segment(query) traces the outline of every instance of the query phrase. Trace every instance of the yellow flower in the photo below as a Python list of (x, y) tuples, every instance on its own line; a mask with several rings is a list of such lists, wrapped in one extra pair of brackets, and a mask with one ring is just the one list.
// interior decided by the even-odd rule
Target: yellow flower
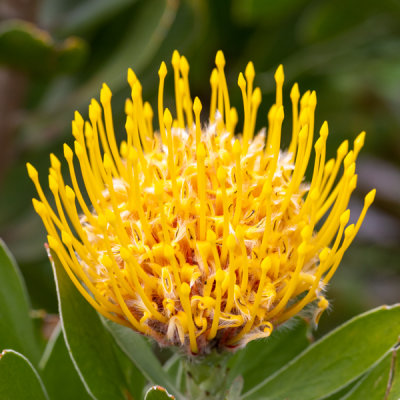
[[(335, 159), (326, 160), (327, 122), (322, 125), (314, 147), (315, 160), (310, 184), (302, 181), (312, 153), (314, 133), (314, 113), (317, 101), (315, 92), (306, 91), (301, 98), (297, 83), (291, 89), (292, 113), (292, 139), (287, 151), (280, 151), (281, 129), (285, 113), (282, 103), (283, 69), (280, 65), (276, 72), (276, 101), (268, 113), (268, 128), (254, 136), (257, 111), (261, 101), (261, 90), (253, 87), (255, 72), (251, 61), (237, 81), (243, 97), (244, 119), (242, 131), (235, 135), (237, 112), (231, 107), (224, 70), (225, 62), (222, 52), (217, 53), (216, 66), (211, 75), (210, 120), (201, 126), (201, 100), (191, 98), (188, 79), (189, 67), (187, 60), (175, 51), (172, 58), (176, 103), (176, 117), (162, 104), (167, 67), (163, 61), (159, 71), (158, 114), (160, 133), (153, 131), (151, 106), (142, 100), (142, 88), (133, 71), (128, 69), (128, 81), (132, 90), (132, 98), (126, 101), (126, 139), (118, 146), (114, 134), (110, 90), (104, 83), (100, 96), (102, 108), (94, 98), (89, 107), (89, 122), (76, 113), (72, 126), (74, 151), (65, 143), (64, 152), (70, 175), (66, 184), (60, 170), (60, 162), (52, 153), (49, 183), (56, 207), (52, 209), (41, 188), (36, 169), (27, 163), (28, 172), (36, 187), (40, 200), (33, 199), (34, 208), (42, 219), (48, 233), (48, 243), (83, 296), (98, 312), (110, 319), (156, 339), (162, 345), (180, 345), (193, 354), (204, 354), (215, 348), (236, 348), (256, 338), (269, 336), (274, 328), (298, 313), (310, 303), (315, 303), (315, 320), (329, 304), (323, 293), (358, 230), (375, 195), (375, 189), (365, 197), (365, 204), (357, 223), (346, 227), (350, 216), (347, 206), (352, 192), (356, 186), (355, 161), (366, 137), (364, 131), (357, 137), (351, 151), (346, 140), (340, 145)], [(77, 182), (82, 175), (83, 187)]]

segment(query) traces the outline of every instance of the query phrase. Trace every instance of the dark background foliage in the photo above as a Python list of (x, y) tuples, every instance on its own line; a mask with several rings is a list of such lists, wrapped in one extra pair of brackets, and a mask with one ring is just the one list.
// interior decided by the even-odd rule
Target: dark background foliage
[[(241, 114), (240, 90), (237, 86), (237, 77), (250, 59), (255, 63), (256, 83), (262, 90), (263, 98), (257, 126), (266, 126), (266, 114), (274, 96), (273, 72), (280, 63), (284, 64), (286, 79), (284, 99), (288, 117), (285, 123), (283, 145), (288, 146), (290, 127), (289, 93), (292, 83), (299, 82), (301, 92), (314, 88), (317, 92), (317, 128), (326, 119), (329, 123), (328, 156), (334, 156), (338, 145), (345, 139), (353, 140), (362, 129), (367, 131), (366, 144), (357, 164), (358, 186), (351, 202), (352, 218), (356, 218), (362, 206), (362, 197), (374, 186), (378, 191), (377, 198), (355, 242), (346, 254), (329, 290), (333, 310), (321, 320), (321, 332), (361, 311), (383, 303), (399, 301), (400, 268), (400, 3), (394, 0), (250, 0), (166, 0), (45, 0), (41, 1), (1, 0), (0, 10), (0, 234), (15, 255), (25, 277), (34, 307), (52, 313), (57, 311), (55, 291), (50, 266), (44, 250), (45, 232), (31, 205), (34, 189), (26, 174), (25, 163), (29, 160), (39, 169), (43, 185), (47, 185), (48, 156), (51, 151), (62, 157), (62, 142), (72, 143), (70, 124), (76, 109), (86, 116), (91, 97), (98, 97), (101, 84), (106, 81), (113, 92), (113, 109), (119, 137), (123, 136), (124, 101), (129, 94), (126, 73), (128, 67), (132, 67), (141, 80), (145, 97), (155, 106), (158, 79), (157, 70), (162, 60), (169, 61), (175, 48), (187, 56), (190, 64), (191, 93), (199, 96), (207, 110), (210, 95), (209, 77), (217, 50), (223, 49), (227, 60), (226, 72), (233, 103)], [(165, 104), (173, 107), (172, 80), (169, 74)]]

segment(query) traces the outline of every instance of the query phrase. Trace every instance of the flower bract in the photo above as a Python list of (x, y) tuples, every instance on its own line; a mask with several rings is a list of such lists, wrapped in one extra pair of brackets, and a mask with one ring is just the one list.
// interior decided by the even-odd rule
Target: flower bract
[[(28, 172), (36, 187), (39, 198), (32, 201), (47, 230), (49, 247), (55, 253), (78, 290), (99, 313), (110, 319), (156, 339), (161, 345), (178, 346), (193, 354), (205, 354), (213, 349), (237, 348), (254, 339), (269, 336), (274, 329), (310, 305), (316, 322), (328, 305), (324, 290), (358, 231), (375, 194), (374, 189), (365, 198), (364, 207), (356, 223), (348, 225), (350, 214), (348, 203), (356, 184), (355, 163), (366, 134), (361, 132), (351, 147), (346, 140), (339, 147), (335, 158), (327, 159), (326, 150), (328, 127), (326, 121), (317, 132), (314, 117), (317, 101), (316, 92), (307, 91), (301, 97), (297, 83), (290, 89), (292, 136), (287, 150), (281, 150), (281, 132), (284, 119), (283, 94), (284, 75), (282, 65), (275, 71), (276, 99), (268, 114), (268, 127), (255, 135), (257, 113), (261, 100), (261, 90), (254, 86), (255, 71), (251, 61), (239, 76), (238, 84), (243, 100), (243, 125), (237, 129), (238, 113), (231, 105), (224, 71), (225, 61), (222, 51), (217, 53), (216, 66), (211, 74), (211, 95), (208, 119), (198, 98), (192, 99), (189, 84), (189, 63), (175, 51), (172, 58), (176, 105), (174, 115), (162, 104), (167, 68), (163, 61), (159, 71), (158, 112), (159, 128), (153, 129), (153, 111), (149, 103), (143, 101), (141, 84), (132, 70), (127, 71), (132, 97), (126, 100), (126, 137), (121, 143), (117, 143), (114, 131), (110, 89), (104, 84), (100, 94), (100, 103), (92, 99), (86, 122), (77, 111), (72, 125), (75, 146), (64, 145), (64, 154), (69, 173), (62, 175), (60, 161), (52, 154), (48, 180), (53, 199), (46, 198), (34, 166), (27, 164)], [(311, 171), (308, 184), (304, 178), (307, 168)]]

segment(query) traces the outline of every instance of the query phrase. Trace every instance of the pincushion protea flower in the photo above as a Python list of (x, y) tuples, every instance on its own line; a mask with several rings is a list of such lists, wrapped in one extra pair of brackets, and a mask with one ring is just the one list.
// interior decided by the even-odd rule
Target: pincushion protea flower
[[(211, 75), (210, 120), (201, 125), (202, 104), (197, 97), (192, 101), (188, 80), (189, 66), (187, 60), (175, 51), (172, 58), (176, 103), (176, 116), (163, 106), (163, 92), (167, 68), (163, 61), (159, 71), (158, 114), (159, 132), (153, 131), (151, 106), (142, 100), (141, 85), (132, 70), (128, 70), (128, 81), (132, 90), (132, 98), (126, 101), (126, 138), (118, 148), (114, 133), (110, 90), (104, 83), (100, 96), (102, 108), (94, 98), (89, 107), (89, 121), (85, 122), (78, 112), (73, 122), (74, 151), (65, 143), (64, 153), (69, 169), (70, 184), (66, 184), (60, 170), (60, 162), (52, 153), (49, 184), (55, 203), (54, 210), (43, 193), (34, 166), (27, 164), (28, 172), (36, 187), (40, 199), (32, 201), (48, 232), (48, 243), (83, 296), (100, 313), (110, 319), (156, 339), (162, 345), (181, 346), (193, 354), (204, 354), (215, 348), (236, 348), (256, 338), (269, 336), (273, 330), (313, 302), (316, 321), (328, 304), (323, 292), (357, 232), (375, 195), (374, 189), (365, 198), (364, 207), (356, 224), (347, 226), (350, 215), (347, 205), (356, 186), (355, 161), (366, 137), (364, 131), (357, 137), (351, 151), (346, 140), (340, 145), (335, 159), (326, 160), (327, 123), (322, 124), (315, 146), (315, 158), (311, 183), (302, 182), (313, 148), (316, 93), (308, 91), (301, 97), (296, 83), (291, 90), (292, 112), (292, 139), (287, 151), (280, 150), (284, 109), (282, 103), (283, 69), (280, 65), (276, 72), (276, 101), (268, 113), (268, 130), (254, 135), (257, 111), (261, 101), (261, 90), (253, 87), (255, 73), (252, 62), (239, 76), (238, 83), (243, 96), (244, 120), (242, 131), (235, 135), (237, 112), (231, 107), (224, 70), (225, 62), (222, 52), (217, 53), (216, 66)], [(84, 186), (78, 184), (74, 153)], [(84, 199), (87, 195), (90, 205)]]

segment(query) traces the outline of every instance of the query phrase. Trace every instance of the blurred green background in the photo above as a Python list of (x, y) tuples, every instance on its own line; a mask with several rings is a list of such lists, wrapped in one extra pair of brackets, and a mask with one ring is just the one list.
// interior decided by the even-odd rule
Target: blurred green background
[[(155, 105), (158, 82), (157, 71), (162, 60), (169, 61), (175, 48), (187, 56), (190, 66), (191, 94), (199, 96), (207, 110), (210, 95), (209, 77), (217, 50), (222, 49), (227, 60), (226, 72), (233, 103), (241, 114), (241, 100), (236, 78), (250, 59), (255, 63), (256, 83), (262, 89), (263, 101), (257, 125), (265, 127), (267, 111), (274, 98), (274, 70), (282, 62), (286, 73), (285, 101), (288, 118), (284, 125), (284, 146), (289, 145), (290, 123), (289, 93), (292, 83), (299, 82), (301, 92), (314, 88), (317, 92), (317, 127), (328, 119), (330, 129), (328, 156), (334, 156), (339, 143), (347, 138), (353, 140), (360, 131), (367, 130), (366, 145), (358, 161), (358, 187), (351, 202), (352, 218), (357, 216), (362, 206), (362, 197), (374, 186), (378, 191), (377, 198), (355, 242), (346, 254), (329, 290), (332, 310), (322, 318), (320, 333), (353, 315), (376, 305), (400, 301), (400, 2), (395, 0), (273, 0), (199, 0), (195, 1), (161, 0), (1, 0), (0, 9), (0, 234), (15, 255), (25, 277), (34, 307), (52, 313), (57, 312), (54, 284), (44, 248), (45, 232), (31, 205), (31, 197), (36, 195), (25, 169), (25, 163), (30, 160), (38, 169), (46, 187), (50, 151), (61, 156), (63, 142), (72, 143), (71, 122), (74, 110), (79, 110), (85, 117), (91, 97), (98, 97), (101, 84), (106, 81), (113, 92), (113, 111), (121, 138), (123, 134), (124, 102), (129, 93), (126, 77), (127, 68), (132, 67), (141, 80), (145, 98)], [(169, 74), (165, 104), (173, 105), (172, 80)]]

